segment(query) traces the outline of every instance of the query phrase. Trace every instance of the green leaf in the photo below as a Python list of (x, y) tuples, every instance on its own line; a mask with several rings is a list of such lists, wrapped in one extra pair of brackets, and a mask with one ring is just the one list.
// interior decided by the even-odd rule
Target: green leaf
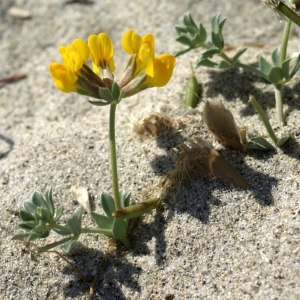
[(112, 231), (113, 237), (117, 239), (119, 239), (123, 237), (126, 234), (128, 222), (122, 219), (116, 218), (114, 218), (113, 226)]
[(212, 57), (213, 55), (221, 53), (219, 52), (221, 51), (217, 48), (211, 48), (207, 50), (202, 53), (202, 58)]
[(212, 19), (211, 23), (212, 31), (216, 33), (221, 32), (226, 21), (226, 18), (220, 19), (220, 14), (216, 14), (218, 15), (215, 15)]
[(31, 202), (25, 201), (23, 204), (24, 209), (29, 213), (34, 214), (36, 211), (36, 206)]
[(130, 192), (120, 191), (120, 200), (122, 208), (124, 208), (128, 206), (129, 206), (130, 198), (131, 194)]
[(211, 23), (212, 31), (214, 31), (216, 34), (219, 30), (219, 22), (220, 14), (218, 14), (214, 16), (213, 17), (211, 21)]
[(114, 101), (113, 96), (111, 92), (110, 89), (105, 87), (106, 88), (100, 87), (99, 90), (99, 94), (100, 98), (106, 100), (107, 102), (111, 102), (113, 99)]
[(267, 75), (267, 73), (268, 75), (272, 67), (272, 65), (267, 62), (263, 57), (260, 57), (259, 65), (259, 69), (264, 73)]
[(237, 51), (237, 52), (232, 59), (233, 62), (235, 62), (239, 59), (241, 55), (247, 51), (247, 48), (243, 48)]
[(114, 81), (112, 87), (112, 91), (113, 99), (115, 100), (119, 100), (120, 94), (120, 89), (117, 83), (115, 82)]
[(187, 12), (184, 16), (183, 18), (183, 22), (186, 26), (190, 26), (198, 28), (197, 27), (197, 26), (192, 17), (190, 13), (191, 12)]
[(56, 210), (55, 218), (54, 219), (56, 223), (61, 217), (63, 213), (64, 209), (64, 208), (65, 207), (61, 206)]
[(33, 221), (27, 221), (23, 223), (20, 223), (19, 226), (22, 224), (26, 224), (28, 226), (32, 228), (33, 228), (38, 224), (35, 220)]
[(289, 67), (291, 59), (292, 58), (288, 58), (284, 61), (283, 60), (282, 66), (282, 70), (283, 76), (287, 82), (288, 81), (290, 80), (289, 70)]
[(24, 237), (24, 240), (27, 242), (29, 242), (39, 238), (41, 235), (40, 233), (32, 232), (28, 234), (25, 234), (28, 236)]
[(32, 203), (37, 207), (41, 207), (48, 208), (48, 207), (43, 197), (39, 192), (35, 191), (32, 196)]
[(193, 36), (197, 34), (198, 34), (198, 28), (196, 27), (190, 26), (186, 26), (187, 32), (192, 36)]
[(175, 29), (178, 35), (186, 34), (187, 32), (186, 28), (178, 26), (175, 26)]
[(283, 73), (281, 68), (279, 67), (273, 67), (270, 71), (268, 75), (268, 78), (271, 83), (276, 84), (281, 82), (283, 78)]
[(110, 104), (110, 100), (109, 102), (102, 99), (98, 99), (100, 100), (88, 100), (89, 103), (96, 106), (105, 106), (109, 104)]
[(189, 37), (181, 35), (182, 36), (180, 36), (175, 40), (178, 42), (185, 45), (192, 47), (193, 45), (193, 44), (190, 39)]
[(28, 211), (20, 210), (20, 218), (24, 221), (34, 221), (35, 219), (34, 215), (31, 215), (33, 214), (26, 212)]
[(73, 246), (74, 246), (77, 241), (77, 239), (73, 239), (63, 245), (61, 248), (67, 253), (69, 253), (69, 252)]
[(38, 238), (42, 239), (40, 238), (47, 238), (49, 236), (50, 232), (51, 231), (46, 231)]
[(277, 141), (276, 146), (276, 147), (280, 147), (279, 148), (283, 146), (289, 139), (290, 138), (290, 134), (288, 133), (285, 135)]
[(101, 205), (105, 213), (109, 218), (113, 218), (112, 214), (115, 210), (115, 206), (114, 201), (112, 196), (105, 191), (104, 190), (101, 194), (100, 199)]
[(223, 60), (219, 63), (218, 68), (221, 69), (226, 69), (231, 68), (231, 64), (230, 64), (227, 62)]
[(35, 231), (41, 234), (45, 232), (46, 230), (46, 225), (44, 221), (40, 220), (38, 224), (38, 225), (35, 226)]
[(50, 212), (49, 209), (43, 207), (39, 207), (38, 210), (38, 212), (42, 218), (46, 223), (48, 223), (52, 220), (53, 216)]
[(222, 32), (223, 27), (227, 19), (228, 18), (225, 18), (221, 19), (221, 21), (219, 21), (218, 27), (220, 32)]
[(202, 43), (206, 41), (207, 35), (206, 29), (204, 27), (200, 22), (198, 33), (201, 38), (200, 43)]
[(214, 68), (218, 67), (218, 63), (212, 61), (206, 58), (204, 58), (200, 59), (196, 64), (196, 67), (203, 66), (207, 67)]
[(66, 228), (67, 229), (59, 229), (53, 228), (52, 230), (56, 232), (58, 234), (63, 235), (67, 235), (71, 234), (71, 233), (70, 229)]
[(58, 246), (63, 244), (73, 239), (73, 237), (68, 237), (56, 242), (48, 244), (42, 247), (39, 247), (39, 250), (43, 252), (43, 251), (47, 251)]
[(18, 234), (14, 235), (11, 239), (14, 240), (18, 240), (25, 241), (23, 240), (27, 241), (26, 240), (30, 235), (32, 233), (24, 233), (20, 234)]
[(201, 46), (199, 45), (203, 42), (201, 36), (199, 34), (195, 34), (193, 38), (190, 39), (191, 43), (196, 47), (196, 46), (199, 47)]
[(20, 223), (18, 226), (23, 229), (27, 231), (31, 231), (35, 226), (36, 224), (35, 222), (34, 226), (31, 226), (26, 223)]
[(215, 33), (217, 32), (212, 31), (211, 35), (211, 39), (213, 43), (218, 49), (222, 50), (224, 47), (224, 40), (222, 34), (219, 32)]
[(274, 49), (272, 53), (272, 60), (274, 65), (280, 67), (280, 47), (278, 47)]
[(110, 218), (106, 216), (98, 214), (99, 213), (91, 212), (90, 214), (94, 221), (96, 222), (97, 226), (101, 229), (105, 229), (112, 230), (113, 224), (113, 218)]
[(55, 210), (53, 200), (52, 193), (52, 189), (51, 187), (46, 191), (45, 195), (46, 203), (48, 207), (50, 214), (51, 212), (51, 217), (53, 217)]
[(192, 50), (194, 48), (192, 47), (188, 47), (190, 48), (186, 48), (186, 49), (174, 52), (174, 54), (172, 54), (176, 57), (180, 57), (179, 56), (184, 54)]
[(246, 146), (247, 148), (252, 149), (264, 151), (272, 151), (276, 149), (266, 140), (262, 137), (260, 136), (252, 136)]
[(299, 54), (294, 64), (294, 66), (290, 74), (290, 78), (294, 78), (293, 77), (296, 73), (298, 70), (300, 66), (300, 54)]
[(67, 224), (71, 232), (74, 236), (79, 236), (81, 233), (81, 221), (82, 217), (83, 207), (80, 207), (78, 211), (71, 217), (67, 219)]

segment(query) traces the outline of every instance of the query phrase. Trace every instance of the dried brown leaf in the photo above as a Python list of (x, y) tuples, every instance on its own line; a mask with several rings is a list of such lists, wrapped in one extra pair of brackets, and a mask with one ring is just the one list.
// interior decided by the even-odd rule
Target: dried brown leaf
[(204, 106), (203, 113), (203, 119), (206, 124), (211, 132), (215, 137), (223, 146), (232, 150), (236, 150), (244, 153), (244, 146), (241, 142), (240, 136), (239, 134), (239, 130), (230, 111), (224, 106), (220, 100), (207, 99)]

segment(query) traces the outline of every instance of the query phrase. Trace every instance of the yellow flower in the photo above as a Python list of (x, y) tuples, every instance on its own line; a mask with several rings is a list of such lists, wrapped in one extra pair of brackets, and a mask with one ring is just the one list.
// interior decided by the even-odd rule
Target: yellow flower
[(101, 32), (98, 36), (94, 34), (89, 37), (88, 40), (88, 45), (90, 49), (90, 54), (92, 61), (93, 66), (93, 70), (97, 75), (101, 74), (100, 70), (99, 72), (99, 66), (102, 71), (103, 71), (107, 69), (108, 66), (110, 73), (113, 73), (115, 69), (114, 61), (113, 58), (114, 50), (112, 42), (110, 38), (107, 34)]
[(147, 34), (142, 38), (132, 30), (128, 30), (124, 35), (122, 39), (122, 48), (126, 52), (134, 57), (130, 62), (124, 75), (120, 82), (120, 86), (122, 87), (124, 97), (130, 96), (144, 89), (155, 86), (158, 87), (162, 87), (168, 83), (172, 75), (176, 60), (174, 56), (170, 54), (164, 54), (155, 58), (154, 41), (153, 35)]
[(142, 38), (136, 33), (132, 30), (128, 30), (122, 38), (122, 47), (124, 51), (131, 55), (136, 55), (136, 68), (135, 72), (134, 77), (139, 74), (142, 70), (146, 70), (146, 74), (152, 76), (153, 74), (154, 47), (154, 38), (152, 34), (147, 34)]
[(83, 91), (78, 85), (78, 76), (83, 72), (86, 59), (89, 57), (90, 53), (89, 49), (86, 43), (83, 40), (77, 39), (71, 44), (66, 47), (60, 45), (60, 51), (64, 62), (63, 64), (56, 62), (49, 65), (50, 72), (55, 83), (60, 90), (67, 93), (76, 91), (81, 92)]
[(73, 83), (69, 77), (67, 66), (63, 64), (56, 62), (53, 63), (51, 63), (49, 68), (54, 82), (59, 89), (63, 92), (67, 93), (76, 91), (78, 87), (78, 86), (75, 81)]
[(146, 80), (143, 84), (143, 86), (148, 87), (152, 86), (159, 87), (165, 86), (169, 81), (173, 73), (174, 65), (175, 67), (176, 60), (174, 56), (170, 54), (164, 54), (155, 58), (153, 62), (153, 71), (152, 76), (148, 75)]

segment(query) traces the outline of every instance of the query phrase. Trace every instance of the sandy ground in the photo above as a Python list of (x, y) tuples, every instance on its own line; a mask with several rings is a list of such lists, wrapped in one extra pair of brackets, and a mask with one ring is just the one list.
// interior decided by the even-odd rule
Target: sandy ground
[[(84, 3), (67, 4), (62, 0), (43, 1), (39, 0), (24, 1), (0, 0), (0, 77), (18, 71), (26, 72), (27, 78), (0, 87), (0, 197), (1, 201), (0, 282), (0, 299), (89, 299), (89, 283), (84, 281), (60, 258), (54, 254), (36, 255), (27, 245), (9, 240), (12, 235), (20, 231), (17, 225), (20, 219), (13, 212), (21, 208), (23, 201), (29, 200), (34, 190), (45, 192), (48, 186), (53, 186), (56, 205), (65, 205), (65, 219), (80, 207), (69, 191), (74, 183), (87, 187), (93, 210), (100, 211), (99, 196), (102, 190), (111, 191), (108, 149), (108, 107), (96, 107), (89, 104), (85, 97), (75, 94), (63, 94), (54, 86), (47, 67), (52, 61), (60, 61), (58, 46), (70, 44), (75, 38), (87, 39), (90, 34), (104, 32), (110, 35), (115, 46), (116, 79), (120, 77), (128, 58), (122, 51), (120, 41), (125, 31), (131, 28), (140, 34), (153, 33), (156, 39), (156, 54), (170, 53), (183, 48), (176, 41), (175, 25), (182, 25), (182, 15), (190, 10), (196, 22), (202, 22), (209, 30), (211, 17), (218, 12), (228, 18), (224, 28), (225, 41), (232, 56), (238, 47), (249, 47), (241, 61), (256, 66), (260, 54), (269, 59), (272, 49), (280, 44), (284, 23), (279, 23), (274, 13), (259, 1), (219, 1), (213, 0), (191, 1), (88, 1)], [(105, 267), (104, 258), (107, 248), (107, 240), (101, 236), (83, 235), (77, 245), (67, 257), (89, 278), (99, 274), (92, 299), (172, 299), (172, 294), (177, 299), (300, 299), (300, 235), (299, 184), (300, 133), (299, 74), (284, 89), (284, 108), (288, 124), (283, 130), (291, 132), (292, 137), (284, 148), (268, 153), (254, 152), (226, 155), (228, 159), (250, 183), (252, 188), (246, 191), (233, 187), (226, 187), (216, 178), (200, 178), (190, 182), (182, 182), (180, 188), (167, 191), (162, 210), (143, 216), (129, 237), (134, 249), (128, 252), (121, 246), (112, 252)], [(122, 101), (117, 110), (117, 138), (120, 185), (124, 190), (132, 192), (132, 200), (137, 203), (149, 195), (160, 193), (160, 177), (175, 166), (166, 151), (189, 138), (198, 137), (205, 138), (224, 153), (221, 146), (215, 141), (202, 122), (200, 103), (198, 113), (185, 116), (184, 97), (186, 80), (190, 74), (189, 60), (194, 63), (201, 57), (201, 50), (196, 50), (178, 58), (173, 78), (166, 87), (159, 89), (154, 88)], [(256, 75), (239, 70), (219, 71), (203, 68), (196, 69), (196, 76), (203, 86), (203, 98), (220, 99), (233, 113), (239, 125), (266, 135), (262, 123), (247, 100), (252, 93), (265, 109), (272, 123), (276, 127), (273, 87), (264, 84)], [(140, 138), (130, 129), (128, 119), (131, 115), (139, 119), (152, 111), (165, 113), (181, 124), (178, 132), (141, 142)], [(293, 25), (288, 55), (299, 52), (299, 28)], [(22, 19), (9, 15), (8, 8), (16, 6), (31, 13), (30, 19)], [(94, 225), (86, 213), (83, 222), (86, 226)], [(53, 242), (56, 237), (53, 233), (46, 242)]]

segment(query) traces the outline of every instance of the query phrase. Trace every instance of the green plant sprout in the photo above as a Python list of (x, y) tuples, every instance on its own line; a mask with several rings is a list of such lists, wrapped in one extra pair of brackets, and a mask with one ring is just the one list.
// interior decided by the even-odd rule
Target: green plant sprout
[[(266, 84), (272, 84), (274, 88), (277, 117), (279, 126), (282, 127), (284, 122), (282, 99), (282, 86), (290, 81), (294, 76), (300, 67), (300, 53), (297, 57), (293, 65), (291, 67), (291, 58), (287, 56), (287, 47), (291, 24), (291, 20), (300, 26), (300, 18), (291, 8), (292, 6), (278, 0), (262, 1), (268, 3), (271, 8), (282, 15), (287, 19), (284, 30), (281, 46), (274, 49), (271, 56), (272, 64), (262, 57), (259, 60), (259, 68), (255, 68), (239, 62), (239, 58), (246, 52), (247, 48), (239, 49), (231, 58), (224, 52), (224, 38), (222, 32), (223, 27), (227, 18), (221, 18), (219, 14), (214, 16), (211, 21), (212, 32), (209, 36), (202, 23), (198, 27), (189, 12), (184, 15), (183, 20), (185, 27), (174, 26), (179, 36), (176, 40), (180, 43), (189, 47), (174, 54), (177, 57), (194, 49), (201, 48), (205, 49), (200, 59), (196, 63), (196, 67), (202, 66), (220, 69), (241, 68), (252, 72), (261, 77)], [(269, 135), (277, 147), (281, 147), (289, 138), (289, 133), (278, 139), (275, 135), (273, 130), (263, 111), (255, 100), (250, 101), (263, 121)], [(264, 144), (269, 143), (262, 137), (255, 136), (255, 141), (253, 141), (257, 146), (260, 142), (263, 149), (265, 149)], [(217, 62), (211, 59), (215, 56), (219, 56), (221, 60)], [(249, 143), (249, 148), (253, 148), (253, 143)], [(253, 136), (249, 135), (250, 141), (253, 139)]]
[[(115, 67), (113, 57), (114, 49), (110, 37), (104, 33), (91, 35), (88, 39), (88, 43), (80, 39), (74, 40), (72, 44), (65, 47), (61, 45), (59, 49), (63, 59), (63, 63), (53, 62), (49, 68), (54, 82), (60, 90), (67, 93), (74, 92), (94, 98), (88, 101), (92, 104), (98, 106), (110, 105), (109, 130), (110, 157), (112, 177), (113, 197), (107, 192), (102, 192), (100, 200), (105, 216), (94, 212), (89, 213), (99, 228), (82, 228), (81, 224), (83, 208), (82, 207), (72, 216), (68, 218), (65, 225), (57, 224), (63, 213), (63, 206), (55, 210), (52, 197), (52, 189), (47, 190), (44, 198), (38, 191), (33, 194), (31, 202), (24, 202), (24, 209), (19, 213), (23, 222), (19, 226), (28, 233), (15, 234), (13, 238), (28, 242), (49, 236), (51, 229), (60, 235), (69, 236), (39, 249), (45, 251), (60, 245), (65, 252), (69, 252), (82, 233), (90, 233), (101, 234), (118, 239), (130, 250), (131, 244), (126, 235), (129, 219), (137, 217), (154, 209), (160, 205), (160, 198), (152, 197), (139, 204), (130, 205), (130, 192), (120, 191), (118, 183), (117, 157), (115, 135), (115, 126), (116, 108), (122, 99), (133, 95), (145, 89), (152, 87), (162, 87), (168, 83), (172, 75), (176, 60), (172, 54), (165, 54), (155, 57), (154, 48), (154, 38), (152, 34), (146, 34), (143, 38), (132, 30), (127, 30), (122, 39), (122, 47), (130, 56), (127, 66), (119, 82), (115, 82), (113, 74)], [(92, 62), (92, 70), (87, 63), (89, 57)]]

